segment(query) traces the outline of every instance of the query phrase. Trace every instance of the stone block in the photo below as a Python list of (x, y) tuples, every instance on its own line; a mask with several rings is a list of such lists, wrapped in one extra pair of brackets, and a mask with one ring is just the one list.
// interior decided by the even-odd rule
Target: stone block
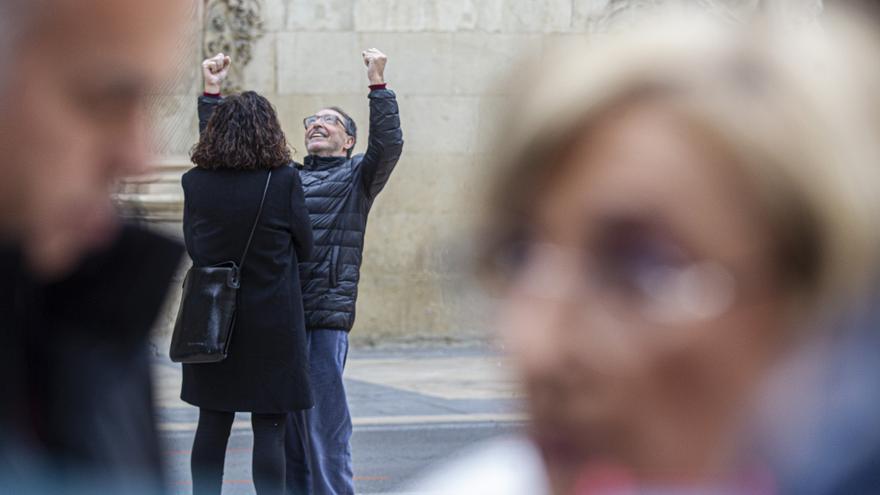
[(441, 215), (426, 211), (418, 213), (405, 213), (396, 211), (391, 203), (385, 203), (384, 210), (377, 207), (371, 214), (368, 230), (366, 234), (365, 259), (370, 258), (370, 268), (372, 272), (388, 275), (408, 274), (417, 277), (429, 277), (446, 271), (440, 269), (441, 261), (448, 257), (441, 240), (453, 237), (452, 232), (458, 223), (452, 215)]
[(287, 0), (286, 27), (288, 31), (351, 31), (354, 27), (354, 0)]
[(426, 32), (424, 33), (358, 33), (358, 45), (364, 48), (376, 47), (386, 53), (389, 58), (385, 76), (390, 86), (401, 95), (441, 95), (450, 94), (454, 79), (459, 75), (457, 65), (458, 58), (453, 55), (452, 41), (454, 35), (450, 33)]
[(432, 29), (438, 31), (465, 31), (478, 29), (483, 17), (480, 12), (486, 7), (498, 3), (498, 0), (458, 0), (456, 1), (442, 1), (424, 2), (428, 9), (428, 14), (432, 22)]
[(479, 294), (470, 278), (464, 275), (457, 275), (427, 279), (412, 279), (402, 276), (371, 276), (367, 274), (362, 278), (360, 295), (357, 308), (358, 314), (352, 336), (358, 343), (381, 344), (388, 341), (415, 341), (426, 338), (436, 341), (457, 341), (489, 338), (491, 323), (489, 307), (484, 298), (474, 296)]
[(476, 228), (485, 218), (481, 216), (488, 205), (488, 194), (490, 186), (492, 186), (498, 174), (498, 167), (503, 165), (497, 159), (497, 153), (477, 153), (472, 156), (471, 168), (467, 176), (467, 182), (464, 183), (460, 194), (463, 200), (468, 202), (472, 209), (481, 212), (473, 217), (471, 227)]
[(477, 30), (498, 31), (502, 29), (501, 15), (504, 10), (504, 0), (435, 0), (423, 1), (401, 0), (355, 0), (355, 30), (363, 32), (448, 32)]
[(425, 280), (415, 280), (405, 283), (398, 277), (386, 277), (368, 276), (362, 278), (355, 325), (352, 335), (360, 334), (374, 342), (378, 343), (390, 339), (396, 340), (416, 332), (423, 333), (436, 333), (438, 329), (446, 326), (443, 321), (439, 321), (445, 313), (441, 298), (441, 292), (435, 281)]
[(476, 131), (477, 137), (473, 151), (486, 153), (492, 152), (494, 147), (499, 146), (503, 143), (503, 137), (501, 134), (504, 129), (504, 124), (503, 120), (515, 101), (511, 101), (511, 97), (506, 96), (488, 97), (480, 98), (479, 105), (479, 111)]
[(501, 81), (508, 76), (511, 69), (527, 57), (541, 52), (542, 36), (537, 34), (493, 34), (477, 32), (478, 33), (455, 33), (452, 37), (450, 64), (443, 70), (449, 70), (452, 74), (451, 93), (459, 95), (478, 95), (495, 94), (501, 91)]
[(583, 49), (586, 45), (587, 40), (594, 35), (586, 32), (559, 33), (542, 36), (542, 56), (546, 56), (559, 50), (572, 50)]
[(480, 98), (471, 96), (408, 96), (400, 93), (401, 119), (408, 150), (430, 153), (468, 153), (474, 151), (477, 137), (476, 133)]
[(434, 0), (427, 1), (396, 0), (354, 0), (354, 26), (357, 31), (392, 32), (422, 32), (426, 31), (443, 32), (470, 31), (499, 32), (557, 32), (569, 30), (572, 24), (573, 7), (571, 0), (546, 0), (538, 2), (531, 0)]
[(267, 33), (275, 33), (285, 31), (287, 22), (289, 8), (291, 3), (296, 3), (289, 0), (261, 0), (261, 15), (263, 30)]
[(505, 0), (502, 15), (504, 32), (557, 32), (570, 30), (572, 17), (572, 5), (571, 0), (546, 0), (538, 2), (531, 0)]
[(364, 90), (365, 82), (364, 68), (357, 36), (349, 32), (304, 32), (300, 33), (278, 33), (276, 50), (278, 81), (277, 86), (279, 94), (308, 94), (325, 95), (357, 93)]
[(466, 215), (472, 205), (463, 199), (463, 193), (468, 187), (473, 170), (473, 156), (469, 154), (435, 154), (421, 153), (417, 150), (410, 152), (407, 144), (403, 155), (386, 187), (376, 201), (373, 214), (380, 216), (401, 213), (424, 216), (428, 222), (434, 215)]
[(476, 18), (476, 23), (473, 29), (485, 32), (501, 32), (504, 28), (504, 11), (506, 7), (506, 0), (490, 0), (483, 2), (475, 2)]
[[(406, 31), (415, 32), (432, 30), (431, 21), (429, 14), (429, 2), (399, 0), (354, 0), (354, 27), (356, 31), (374, 31), (378, 32), (397, 31)], [(459, 0), (453, 0), (448, 3), (458, 3)]]
[(354, 0), (354, 26), (357, 31), (380, 32), (447, 32), (470, 31), (497, 32), (557, 32), (570, 30), (573, 10), (572, 0), (546, 0), (538, 2), (531, 0), (437, 0), (423, 1), (401, 0)]
[(243, 68), (241, 86), (243, 90), (249, 90), (256, 91), (265, 96), (269, 96), (277, 92), (276, 85), (277, 79), (276, 66), (275, 62), (276, 58), (276, 34), (272, 33), (267, 33), (256, 41), (252, 46), (253, 54), (253, 58), (249, 64)]
[(596, 28), (598, 21), (606, 12), (610, 4), (610, 0), (573, 0), (572, 5), (572, 30), (581, 32), (588, 31), (592, 31)]

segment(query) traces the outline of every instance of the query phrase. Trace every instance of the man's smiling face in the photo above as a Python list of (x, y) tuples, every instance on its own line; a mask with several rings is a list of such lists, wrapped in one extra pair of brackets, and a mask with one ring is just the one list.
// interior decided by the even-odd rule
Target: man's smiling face
[[(314, 115), (320, 117), (306, 127), (305, 136), (305, 145), (309, 154), (323, 157), (338, 156), (346, 156), (348, 151), (354, 144), (354, 139), (346, 132), (344, 124), (345, 118), (337, 112), (331, 109), (322, 109)], [(328, 115), (337, 117), (337, 123), (330, 123), (320, 118)]]

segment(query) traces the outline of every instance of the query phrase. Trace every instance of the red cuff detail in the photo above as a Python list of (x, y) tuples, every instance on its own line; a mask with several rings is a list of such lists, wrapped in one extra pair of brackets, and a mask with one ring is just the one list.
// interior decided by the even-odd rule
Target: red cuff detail
[(371, 91), (380, 90), (386, 89), (387, 85), (387, 83), (384, 83), (380, 84), (370, 85), (369, 88)]
[(204, 96), (209, 97), (219, 98), (221, 97), (221, 93), (214, 93), (204, 92)]

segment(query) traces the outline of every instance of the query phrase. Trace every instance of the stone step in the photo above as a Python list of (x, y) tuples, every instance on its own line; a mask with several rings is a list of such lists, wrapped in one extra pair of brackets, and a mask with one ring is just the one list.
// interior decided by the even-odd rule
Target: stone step
[(127, 194), (135, 194), (148, 195), (152, 194), (167, 195), (174, 194), (182, 197), (182, 190), (179, 177), (171, 177), (173, 178), (164, 179), (153, 182), (145, 183), (126, 183), (121, 185), (116, 192)]

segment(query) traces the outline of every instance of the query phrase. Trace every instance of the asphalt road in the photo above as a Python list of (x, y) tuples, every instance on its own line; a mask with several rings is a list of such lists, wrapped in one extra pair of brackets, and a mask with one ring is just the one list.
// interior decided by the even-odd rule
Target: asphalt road
[[(357, 494), (391, 494), (403, 492), (407, 484), (438, 462), (448, 459), (454, 454), (491, 438), (515, 433), (519, 426), (515, 423), (502, 423), (481, 422), (477, 423), (441, 423), (369, 426), (355, 427), (352, 444)], [(251, 454), (252, 440), (251, 433), (245, 429), (234, 429), (230, 439), (224, 481), (224, 495), (254, 494), (251, 478)], [(165, 461), (167, 465), (172, 494), (191, 494), (191, 485), (189, 471), (189, 459), (193, 436), (193, 432), (165, 432), (163, 436)]]
[[(352, 446), (357, 494), (401, 493), (420, 474), (460, 451), (493, 437), (515, 433), (524, 419), (520, 400), (503, 360), (498, 355), (485, 350), (440, 349), (407, 349), (393, 352), (357, 350), (350, 355), (346, 371), (346, 389), (354, 426)], [(181, 367), (163, 359), (155, 362), (156, 390), (160, 432), (164, 441), (164, 454), (172, 494), (190, 494), (192, 489), (189, 470), (190, 452), (198, 415), (198, 409), (179, 400)], [(254, 494), (251, 474), (252, 438), (248, 414), (238, 414), (228, 446), (224, 490), (225, 495)]]

